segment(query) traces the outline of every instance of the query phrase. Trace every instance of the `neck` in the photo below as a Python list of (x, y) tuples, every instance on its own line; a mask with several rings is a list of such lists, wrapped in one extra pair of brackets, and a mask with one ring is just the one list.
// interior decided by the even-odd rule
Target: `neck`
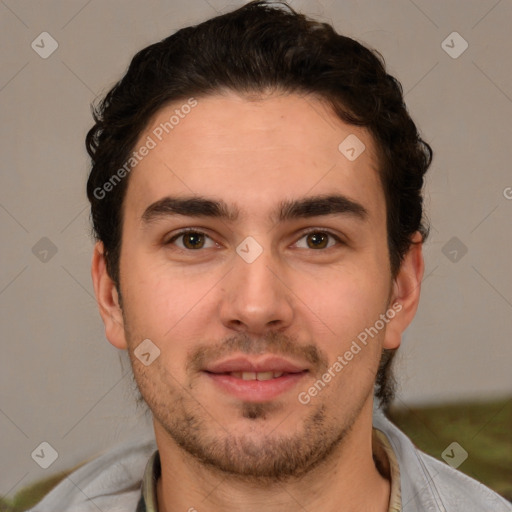
[(371, 402), (362, 411), (352, 428), (328, 458), (300, 477), (281, 482), (263, 482), (235, 476), (204, 466), (183, 450), (155, 423), (156, 438), (160, 456), (162, 472), (157, 484), (158, 512), (190, 511), (207, 512), (259, 512), (263, 509), (268, 512), (295, 512), (302, 509), (330, 512), (335, 510), (346, 509), (356, 512), (369, 510), (384, 512), (388, 510), (390, 483), (387, 477), (380, 474), (373, 459), (374, 455), (381, 456), (372, 444), (372, 411)]

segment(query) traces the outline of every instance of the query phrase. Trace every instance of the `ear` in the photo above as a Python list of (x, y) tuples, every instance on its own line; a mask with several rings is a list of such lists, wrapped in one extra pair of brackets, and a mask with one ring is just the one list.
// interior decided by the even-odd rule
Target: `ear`
[(108, 274), (104, 254), (104, 248), (102, 242), (97, 242), (94, 248), (91, 269), (92, 280), (99, 309), (105, 328), (105, 333), (108, 340), (112, 345), (119, 349), (126, 349), (127, 345), (124, 332), (124, 324), (122, 312), (119, 302), (119, 298), (115, 284)]
[(398, 273), (393, 283), (393, 289), (389, 306), (390, 310), (395, 310), (395, 315), (387, 325), (384, 339), (383, 348), (390, 349), (395, 349), (400, 346), (402, 334), (409, 325), (414, 317), (416, 313), (420, 298), (421, 284), (423, 278), (424, 268), (424, 263), (422, 251), (422, 235), (417, 231), (412, 238), (412, 243), (402, 262)]

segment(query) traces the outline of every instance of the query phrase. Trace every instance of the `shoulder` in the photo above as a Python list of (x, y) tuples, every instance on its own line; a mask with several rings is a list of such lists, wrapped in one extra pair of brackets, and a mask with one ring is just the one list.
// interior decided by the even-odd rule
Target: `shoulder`
[(420, 511), (425, 512), (512, 512), (512, 504), (487, 487), (448, 465), (422, 452), (414, 446), (410, 439), (384, 416), (380, 411), (374, 410), (374, 427), (383, 432), (387, 437), (392, 447), (397, 459), (400, 471), (400, 480), (403, 511), (408, 512)]
[(425, 467), (425, 473), (431, 481), (431, 487), (436, 490), (441, 504), (449, 504), (449, 507), (445, 507), (448, 512), (452, 510), (471, 511), (512, 512), (512, 504), (486, 486), (463, 473), (436, 459), (426, 454), (415, 448), (416, 453), (418, 458)]
[(140, 497), (142, 478), (147, 461), (157, 448), (154, 439), (146, 439), (125, 443), (99, 456), (88, 462), (69, 475), (61, 482), (35, 506), (28, 512), (54, 512), (58, 510), (62, 512), (84, 512), (101, 510), (107, 512), (134, 510)]

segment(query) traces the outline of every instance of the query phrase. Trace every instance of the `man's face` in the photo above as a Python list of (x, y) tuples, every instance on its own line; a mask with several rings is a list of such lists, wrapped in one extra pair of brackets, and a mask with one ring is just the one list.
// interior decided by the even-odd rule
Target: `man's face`
[[(366, 130), (344, 124), (318, 100), (292, 95), (273, 95), (257, 101), (226, 93), (198, 99), (198, 104), (160, 141), (153, 130), (170, 119), (178, 104), (161, 109), (141, 136), (135, 150), (151, 138), (157, 143), (131, 173), (125, 199), (120, 272), (125, 340), (115, 342), (128, 347), (137, 384), (154, 415), (157, 440), (180, 445), (202, 461), (232, 473), (266, 476), (301, 474), (332, 451), (364, 412), (371, 411), (374, 381), (382, 349), (387, 343), (383, 327), (347, 361), (344, 355), (362, 332), (369, 328), (391, 307), (392, 284), (387, 243), (385, 199), (379, 178), (375, 144)], [(235, 216), (217, 216), (211, 206), (183, 204), (179, 215), (161, 203), (164, 198), (187, 199), (195, 197), (221, 203)], [(133, 352), (147, 338), (160, 350), (160, 355), (146, 367)], [(367, 148), (353, 161), (337, 148), (350, 135), (355, 135)], [(283, 208), (312, 198), (342, 196), (310, 208)], [(331, 378), (312, 392), (307, 391), (331, 368)], [(341, 370), (334, 364), (340, 355), (345, 362)]]

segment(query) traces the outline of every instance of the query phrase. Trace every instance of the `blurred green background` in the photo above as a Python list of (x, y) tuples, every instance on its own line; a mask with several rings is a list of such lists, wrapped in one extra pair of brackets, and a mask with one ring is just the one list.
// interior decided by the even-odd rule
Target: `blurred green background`
[(409, 436), (414, 444), (421, 450), (440, 460), (442, 453), (448, 445), (455, 441), (461, 445), (468, 453), (468, 457), (457, 469), (486, 485), (512, 502), (512, 398), (492, 402), (459, 404), (413, 408), (393, 406), (387, 414), (397, 426)]

